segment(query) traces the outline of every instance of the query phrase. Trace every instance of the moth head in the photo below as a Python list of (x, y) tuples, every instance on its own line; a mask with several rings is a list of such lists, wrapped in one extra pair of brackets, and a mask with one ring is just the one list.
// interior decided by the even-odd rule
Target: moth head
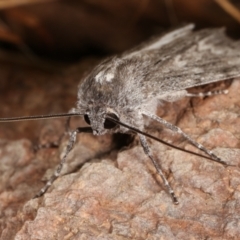
[(117, 124), (108, 119), (108, 117), (115, 118), (113, 119), (119, 120), (118, 114), (115, 112), (109, 109), (106, 109), (98, 107), (93, 107), (87, 111), (86, 112), (84, 116), (86, 123), (90, 125), (93, 131), (93, 134), (96, 135), (102, 135), (108, 132), (111, 132), (115, 130), (118, 126)]

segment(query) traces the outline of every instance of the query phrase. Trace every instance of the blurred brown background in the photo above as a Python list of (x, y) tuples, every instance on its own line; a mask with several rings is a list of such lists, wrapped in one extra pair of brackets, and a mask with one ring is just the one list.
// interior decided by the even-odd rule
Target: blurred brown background
[[(234, 15), (235, 11), (240, 11), (240, 1), (215, 0), (201, 0), (197, 1), (181, 0), (127, 0), (117, 1), (105, 0), (103, 1), (75, 0), (10, 0), (0, 2), (1, 15), (0, 30), (0, 38), (2, 47), (15, 47), (22, 50), (26, 54), (28, 49), (38, 56), (43, 56), (60, 60), (72, 60), (82, 58), (83, 54), (95, 54), (99, 53), (106, 54), (120, 52), (135, 45), (150, 36), (160, 32), (164, 29), (184, 23), (193, 22), (199, 27), (226, 26), (228, 30), (232, 35), (239, 36), (240, 32), (238, 18)], [(229, 13), (229, 3), (232, 7)]]

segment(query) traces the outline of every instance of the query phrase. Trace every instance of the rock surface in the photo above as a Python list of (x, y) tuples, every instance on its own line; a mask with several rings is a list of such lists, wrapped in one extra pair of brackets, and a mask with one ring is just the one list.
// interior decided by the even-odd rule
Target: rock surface
[[(110, 136), (94, 137), (89, 134), (81, 134), (75, 147), (68, 158), (68, 164), (64, 169), (64, 174), (56, 180), (45, 195), (37, 199), (31, 199), (45, 183), (40, 181), (48, 179), (59, 161), (59, 157), (63, 155), (67, 140), (63, 141), (58, 149), (44, 149), (34, 152), (32, 139), (4, 140), (4, 128), (1, 134), (2, 138), (0, 142), (0, 180), (1, 184), (0, 199), (0, 209), (1, 214), (0, 225), (1, 239), (15, 239), (19, 240), (40, 239), (192, 239), (236, 239), (240, 234), (240, 121), (240, 81), (235, 79), (229, 88), (229, 94), (210, 97), (203, 99), (185, 99), (175, 104), (170, 104), (168, 108), (159, 109), (159, 113), (178, 125), (187, 133), (219, 156), (230, 165), (235, 165), (225, 167), (220, 164), (173, 149), (151, 140), (149, 142), (155, 157), (163, 169), (179, 200), (179, 205), (174, 205), (171, 200), (149, 159), (145, 155), (137, 139), (128, 148), (117, 149), (114, 139)], [(165, 129), (161, 130), (158, 124), (152, 123), (149, 128), (149, 132), (160, 138), (187, 149), (199, 152), (181, 137)], [(47, 121), (46, 125), (42, 124), (41, 129), (43, 143), (51, 135), (50, 139), (55, 139), (59, 134), (52, 133), (49, 129), (63, 129), (63, 123)], [(74, 120), (72, 125), (81, 124), (81, 120)]]

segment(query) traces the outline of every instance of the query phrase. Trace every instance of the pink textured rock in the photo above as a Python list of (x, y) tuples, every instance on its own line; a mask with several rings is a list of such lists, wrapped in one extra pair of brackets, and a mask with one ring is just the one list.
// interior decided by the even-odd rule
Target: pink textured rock
[[(62, 143), (58, 153), (51, 149), (44, 149), (35, 154), (31, 150), (31, 142), (24, 140), (8, 142), (1, 140), (1, 191), (0, 195), (1, 207), (1, 223), (2, 239), (10, 239), (14, 237), (18, 240), (33, 239), (208, 239), (237, 239), (240, 234), (240, 172), (239, 168), (240, 162), (240, 80), (235, 80), (229, 88), (229, 94), (210, 97), (203, 100), (199, 99), (192, 99), (192, 108), (185, 99), (180, 105), (185, 105), (185, 110), (173, 117), (181, 128), (199, 142), (211, 149), (226, 162), (234, 166), (225, 167), (214, 162), (166, 147), (149, 139), (154, 155), (163, 168), (180, 202), (177, 206), (173, 204), (154, 168), (136, 140), (129, 148), (119, 150), (115, 149), (111, 136), (105, 136), (98, 138), (85, 134), (80, 135), (78, 143), (68, 158), (69, 166), (64, 169), (64, 173), (71, 172), (58, 178), (45, 195), (38, 199), (29, 200), (41, 187), (41, 176), (45, 169), (50, 168), (44, 178), (50, 175), (58, 161), (58, 155), (62, 155), (66, 141)], [(162, 138), (187, 149), (198, 151), (179, 136), (171, 134), (169, 130), (158, 132), (155, 128), (151, 128), (150, 132)], [(156, 126), (154, 122), (151, 126)]]

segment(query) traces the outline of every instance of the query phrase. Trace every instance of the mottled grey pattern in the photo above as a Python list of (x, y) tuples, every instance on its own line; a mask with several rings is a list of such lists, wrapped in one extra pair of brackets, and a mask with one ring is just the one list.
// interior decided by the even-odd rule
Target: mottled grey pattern
[(78, 92), (78, 100), (76, 112), (87, 113), (91, 121), (91, 127), (98, 129), (98, 134), (102, 134), (106, 132), (101, 126), (107, 112), (113, 112), (124, 122), (135, 125), (137, 127), (141, 127), (142, 123), (138, 123), (139, 119), (135, 117), (143, 110), (147, 110), (154, 113), (159, 100), (174, 101), (186, 96), (186, 89), (192, 87), (235, 77), (240, 76), (240, 42), (232, 40), (225, 35), (222, 29), (209, 29), (198, 31), (192, 31), (193, 26), (192, 24), (164, 35), (131, 51), (104, 61), (96, 67), (80, 86)]

